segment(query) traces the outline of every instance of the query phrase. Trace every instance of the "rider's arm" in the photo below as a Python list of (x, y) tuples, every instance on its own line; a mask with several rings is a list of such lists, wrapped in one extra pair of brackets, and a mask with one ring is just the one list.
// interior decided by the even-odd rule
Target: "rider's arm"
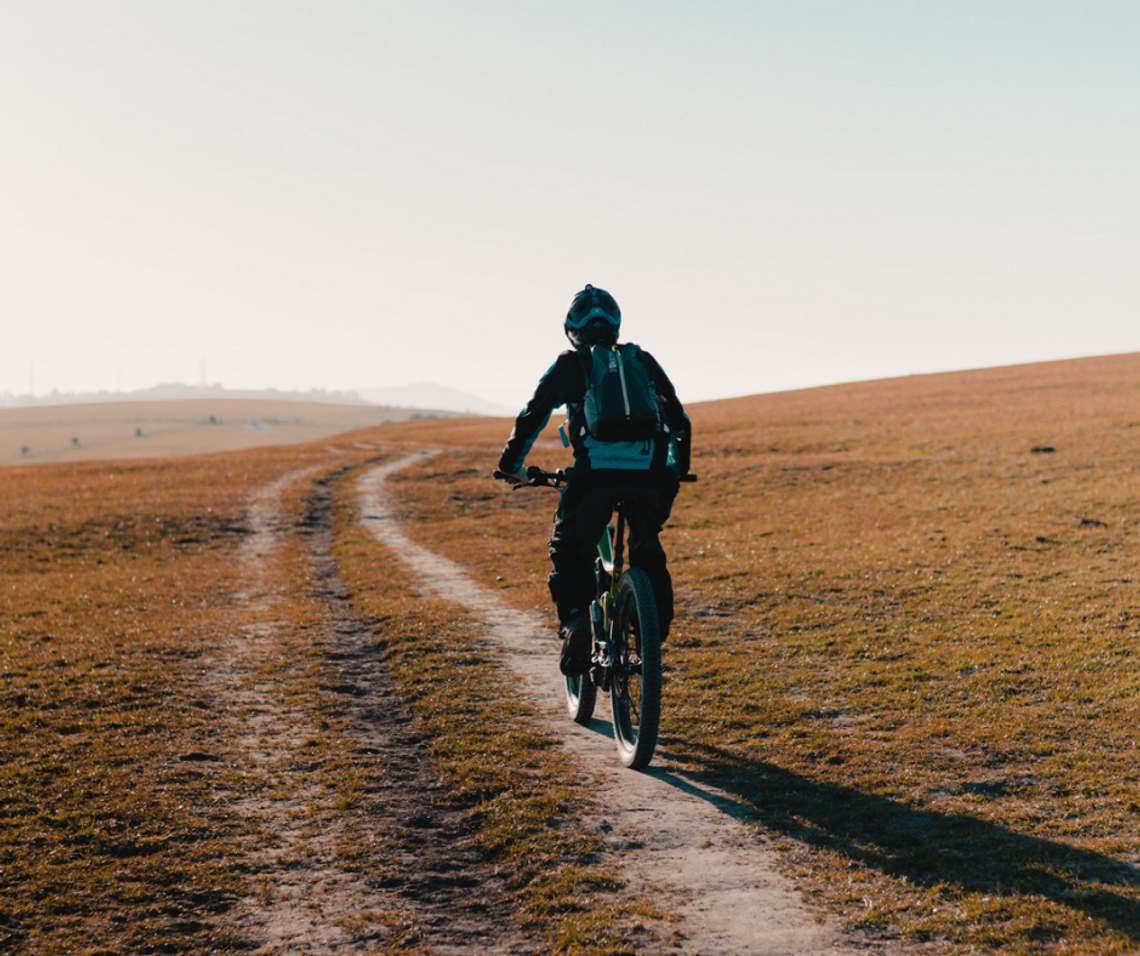
[(664, 416), (674, 440), (678, 464), (682, 474), (687, 473), (690, 467), (691, 441), (691, 423), (676, 393), (673, 385), (664, 371), (652, 356), (643, 351), (643, 356), (646, 360), (658, 393), (662, 399)]
[(581, 366), (575, 352), (567, 351), (562, 353), (540, 381), (533, 396), (516, 419), (512, 433), (500, 456), (498, 469), (504, 473), (522, 475), (526, 458), (535, 441), (546, 426), (554, 409), (574, 400), (574, 386), (577, 385), (578, 401), (584, 389), (584, 378)]

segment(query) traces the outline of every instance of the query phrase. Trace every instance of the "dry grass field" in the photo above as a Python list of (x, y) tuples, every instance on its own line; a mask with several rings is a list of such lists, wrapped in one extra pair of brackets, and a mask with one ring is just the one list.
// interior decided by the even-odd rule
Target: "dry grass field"
[[(1136, 770), (1140, 685), (1136, 671), (1140, 567), (1136, 497), (1140, 434), (1140, 355), (838, 386), (695, 407), (697, 485), (683, 490), (665, 538), (678, 584), (681, 617), (667, 652), (666, 753), (734, 794), (760, 831), (781, 839), (789, 865), (816, 899), (854, 926), (965, 951), (1126, 953), (1140, 948), (1140, 773)], [(553, 502), (539, 493), (500, 494), (484, 480), (485, 464), (496, 443), (444, 425), (432, 433), (464, 444), (401, 483), (421, 539), (465, 562), (523, 607), (545, 602), (541, 545)], [(531, 457), (558, 465), (564, 454), (552, 440)]]
[(382, 423), (449, 414), (363, 405), (343, 405), (289, 400), (220, 398), (158, 401), (138, 401), (36, 406), (0, 409), (0, 464), (153, 458), (211, 453), (317, 440), (353, 429)]
[[(515, 933), (529, 941), (523, 951), (631, 952), (621, 928), (647, 910), (592, 859), (593, 844), (575, 822), (589, 800), (556, 743), (539, 732), (519, 733), (515, 721), (534, 721), (496, 671), (468, 621), (453, 606), (416, 597), (390, 556), (373, 553), (357, 532), (353, 501), (339, 479), (385, 452), (357, 434), (345, 441), (157, 461), (18, 466), (0, 471), (0, 562), (4, 591), (0, 638), (0, 953), (207, 953), (287, 950), (297, 936), (358, 952), (429, 953), (441, 932), (450, 944)], [(333, 532), (333, 514), (318, 516), (320, 501), (335, 492), (339, 577), (313, 539)], [(280, 514), (265, 521), (249, 503), (280, 484)], [(375, 661), (343, 647), (343, 635), (354, 628), (375, 650)], [(255, 543), (269, 531), (279, 538), (273, 545)], [(351, 606), (339, 578), (354, 586)]]
[[(461, 419), (386, 425), (314, 443), (168, 460), (21, 465), (0, 470), (0, 557), (4, 594), (0, 652), (0, 952), (231, 952), (250, 946), (249, 908), (271, 912), (283, 807), (303, 825), (286, 851), (299, 861), (320, 832), (341, 834), (324, 852), (346, 872), (368, 873), (390, 895), (342, 922), (376, 952), (432, 952), (435, 940), (415, 862), (465, 871), (483, 890), (480, 906), (540, 952), (636, 953), (653, 951), (654, 901), (635, 898), (598, 862), (578, 823), (590, 793), (543, 731), (519, 732), (532, 719), (465, 616), (446, 602), (414, 597), (414, 581), (359, 530), (349, 477), (366, 462), (409, 447), (439, 448), (439, 455), (393, 479), (411, 537), (465, 565), (476, 578), (521, 608), (547, 610), (545, 541), (555, 497), (539, 491), (511, 492), (487, 479), (509, 423)], [(816, 906), (867, 939), (933, 952), (1124, 954), (1140, 950), (1140, 684), (1138, 657), (1140, 355), (844, 385), (695, 406), (697, 485), (684, 488), (664, 538), (677, 584), (679, 616), (667, 649), (662, 760), (733, 794), (740, 815), (781, 849), (787, 874)], [(404, 777), (361, 739), (329, 625), (330, 606), (348, 606), (371, 631), (425, 774)], [(252, 601), (242, 543), (250, 539), (249, 495), (290, 474), (281, 502), (280, 545), (260, 566), (267, 601)], [(345, 592), (328, 597), (313, 565), (318, 490), (332, 498), (329, 553)], [(269, 763), (249, 758), (249, 722), (266, 709), (294, 729)], [(277, 635), (264, 657), (220, 667), (236, 628)], [(427, 797), (393, 809), (391, 779), (409, 779)], [(531, 456), (549, 467), (567, 462), (553, 432)]]

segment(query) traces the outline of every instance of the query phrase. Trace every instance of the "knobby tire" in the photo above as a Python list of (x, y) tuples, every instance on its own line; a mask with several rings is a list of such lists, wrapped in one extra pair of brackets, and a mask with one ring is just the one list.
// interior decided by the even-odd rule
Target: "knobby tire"
[(570, 676), (565, 677), (567, 706), (569, 715), (577, 724), (586, 725), (590, 722), (595, 708), (597, 688), (587, 673), (586, 675)]
[(655, 749), (660, 716), (662, 683), (661, 646), (656, 602), (648, 576), (641, 570), (634, 568), (626, 571), (619, 580), (615, 610), (615, 666), (611, 686), (611, 698), (615, 742), (623, 764), (632, 769), (642, 769), (649, 765)]

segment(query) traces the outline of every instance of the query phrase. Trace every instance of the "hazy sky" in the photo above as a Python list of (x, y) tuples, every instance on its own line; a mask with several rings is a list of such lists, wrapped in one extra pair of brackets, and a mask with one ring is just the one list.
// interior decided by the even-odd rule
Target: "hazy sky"
[(268, 0), (0, 0), (0, 392), (105, 389), (206, 380), (229, 387), (360, 388), (438, 381), (517, 408), (564, 344), (560, 324), (573, 293), (588, 282), (610, 289), (624, 309), (623, 335), (656, 354), (687, 401), (882, 376), (1140, 350), (1140, 5), (1133, 0), (802, 0), (357, 2)]

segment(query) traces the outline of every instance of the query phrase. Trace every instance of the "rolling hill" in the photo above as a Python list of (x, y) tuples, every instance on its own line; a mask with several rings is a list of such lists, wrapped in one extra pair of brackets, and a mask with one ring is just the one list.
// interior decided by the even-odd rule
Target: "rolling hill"
[[(451, 562), (512, 608), (545, 616), (551, 633), (533, 636), (554, 657), (545, 549), (555, 497), (534, 489), (512, 493), (489, 478), (510, 421), (457, 418), (372, 424), (318, 437), (283, 431), (258, 447), (161, 458), (32, 463), (0, 469), (0, 565), (6, 590), (0, 626), (0, 946), (42, 953), (85, 948), (208, 954), (285, 940), (367, 939), (379, 952), (426, 951), (499, 945), (522, 952), (651, 953), (706, 950), (677, 872), (677, 896), (637, 881), (637, 824), (599, 799), (599, 769), (578, 763), (469, 610), (443, 592), (426, 593), (401, 555), (365, 532), (359, 478), (379, 461), (407, 460), (389, 481), (393, 518), (412, 542)], [(830, 386), (692, 406), (696, 484), (683, 489), (663, 537), (677, 586), (678, 617), (669, 640), (660, 763), (654, 776), (744, 827), (743, 840), (778, 854), (782, 881), (837, 937), (836, 952), (1126, 954), (1140, 949), (1140, 742), (1140, 517), (1135, 506), (1140, 419), (1140, 354)], [(568, 463), (552, 426), (531, 455), (547, 467)], [(131, 433), (107, 437), (107, 449), (146, 440)]]
[(451, 416), (457, 413), (405, 408), (268, 399), (204, 398), (74, 404), (52, 404), (0, 409), (0, 465), (22, 463), (151, 458), (200, 454), (316, 440), (369, 425)]

